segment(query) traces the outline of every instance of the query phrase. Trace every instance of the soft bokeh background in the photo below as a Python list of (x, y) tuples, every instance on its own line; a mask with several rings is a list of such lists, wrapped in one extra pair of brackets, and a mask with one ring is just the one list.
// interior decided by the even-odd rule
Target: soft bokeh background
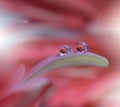
[[(111, 65), (107, 68), (90, 67), (82, 68), (77, 67), (54, 70), (45, 75), (52, 80), (54, 84), (60, 88), (60, 92), (59, 92), (50, 100), (50, 104), (60, 105), (58, 104), (69, 102), (73, 103), (73, 105), (79, 102), (72, 99), (79, 96), (80, 96), (79, 90), (82, 88), (79, 85), (81, 81), (81, 78), (85, 78), (89, 79), (84, 81), (88, 84), (92, 80), (88, 78), (95, 78), (100, 76), (104, 74), (108, 74), (111, 72), (115, 72), (120, 70), (119, 66), (120, 62), (120, 57), (119, 59), (120, 51), (119, 47), (120, 37), (119, 38), (120, 30), (120, 16), (119, 12), (120, 6), (119, 0), (43, 0), (0, 0), (0, 67), (1, 71), (8, 70), (12, 70), (17, 68), (22, 62), (26, 67), (27, 73), (34, 65), (48, 57), (52, 55), (55, 55), (59, 53), (59, 49), (61, 46), (66, 44), (70, 46), (74, 52), (76, 45), (79, 41), (83, 41), (89, 44), (89, 51), (102, 55), (109, 59)], [(62, 96), (69, 90), (74, 94), (67, 93), (68, 97), (70, 95), (73, 97), (70, 99)], [(83, 87), (85, 84), (83, 81)], [(61, 87), (67, 87), (62, 89)]]

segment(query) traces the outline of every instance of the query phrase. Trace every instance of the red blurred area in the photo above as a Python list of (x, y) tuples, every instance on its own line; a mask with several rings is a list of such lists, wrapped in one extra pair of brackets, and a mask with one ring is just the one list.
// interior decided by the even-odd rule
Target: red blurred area
[[(98, 54), (102, 55), (109, 59), (111, 65), (107, 68), (97, 68), (91, 67), (86, 69), (81, 67), (81, 68), (78, 67), (74, 68), (62, 69), (51, 71), (48, 73), (42, 75), (42, 77), (46, 77), (51, 81), (52, 85), (55, 89), (56, 90), (52, 92), (52, 95), (46, 95), (44, 98), (45, 102), (47, 102), (50, 107), (81, 107), (82, 105), (86, 105), (83, 107), (91, 107), (91, 105), (96, 107), (96, 100), (94, 101), (90, 101), (86, 100), (87, 94), (88, 91), (89, 93), (89, 87), (97, 80), (96, 78), (100, 77), (104, 74), (109, 74), (109, 72), (112, 72), (117, 69), (115, 67), (117, 66), (116, 61), (116, 57), (117, 53), (111, 52), (111, 48), (112, 48), (114, 52), (115, 46), (116, 45), (111, 44), (112, 38), (106, 39), (109, 37), (103, 35), (98, 37), (90, 32), (86, 31), (86, 27), (90, 22), (95, 21), (94, 20), (99, 22), (107, 7), (108, 6), (112, 3), (112, 0), (82, 0), (78, 1), (78, 0), (73, 1), (63, 0), (46, 0), (42, 1), (34, 0), (22, 0), (17, 1), (13, 0), (9, 1), (10, 0), (6, 0), (4, 1), (0, 1), (0, 9), (10, 12), (17, 12), (26, 16), (25, 18), (28, 20), (28, 23), (36, 23), (34, 24), (40, 23), (44, 24), (43, 23), (47, 24), (52, 27), (59, 28), (74, 30), (76, 30), (80, 32), (80, 34), (72, 38), (76, 38), (74, 40), (62, 38), (59, 39), (59, 35), (56, 39), (49, 39), (50, 37), (43, 38), (23, 43), (22, 45), (17, 45), (6, 54), (9, 56), (5, 56), (5, 60), (3, 64), (7, 65), (12, 64), (12, 69), (11, 71), (19, 66), (18, 65), (22, 63), (26, 66), (26, 70), (28, 73), (30, 69), (35, 65), (46, 58), (50, 56), (55, 55), (59, 53), (59, 48), (63, 45), (68, 45), (71, 47), (72, 51), (75, 51), (76, 44), (80, 41), (83, 41), (87, 43), (89, 47), (89, 51)], [(81, 77), (82, 74), (79, 73), (79, 68), (81, 73), (82, 69), (84, 71), (90, 70), (91, 74), (93, 75), (91, 79), (90, 77), (89, 79), (90, 75), (88, 72), (85, 76)], [(16, 25), (9, 29), (18, 29), (18, 34), (21, 24)], [(1, 86), (7, 83), (8, 85), (8, 80), (4, 80), (4, 78), (3, 77), (1, 81), (5, 81)], [(8, 75), (6, 78), (10, 79), (14, 77)], [(3, 103), (8, 101), (8, 99), (5, 101), (3, 98)], [(40, 9), (44, 9), (48, 12), (44, 11), (40, 10)], [(8, 86), (4, 88), (10, 88), (9, 84)], [(96, 72), (91, 72), (91, 71), (95, 71)], [(11, 96), (11, 98), (13, 97), (15, 96)], [(11, 83), (12, 85), (12, 80)]]

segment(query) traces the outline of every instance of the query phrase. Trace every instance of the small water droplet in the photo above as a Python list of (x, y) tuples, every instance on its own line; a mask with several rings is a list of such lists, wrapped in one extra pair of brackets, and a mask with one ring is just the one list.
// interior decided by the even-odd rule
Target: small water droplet
[(70, 54), (71, 50), (69, 46), (67, 45), (63, 45), (60, 49), (60, 56), (62, 56)]
[(88, 51), (88, 47), (87, 43), (83, 42), (80, 42), (78, 43), (76, 48), (77, 52), (84, 53), (86, 53)]

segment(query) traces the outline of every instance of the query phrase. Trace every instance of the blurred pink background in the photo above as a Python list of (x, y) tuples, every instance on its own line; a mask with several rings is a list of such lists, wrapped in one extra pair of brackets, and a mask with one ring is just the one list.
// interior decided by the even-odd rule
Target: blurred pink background
[[(103, 92), (108, 89), (113, 90), (109, 93), (114, 93), (115, 91), (111, 87), (109, 82), (114, 83), (115, 78), (119, 78), (119, 74), (120, 66), (119, 68), (120, 60), (119, 56), (120, 54), (119, 44), (120, 40), (119, 33), (120, 35), (120, 18), (119, 9), (120, 4), (119, 0), (43, 0), (45, 1), (39, 0), (1, 0), (0, 3), (0, 68), (1, 72), (8, 71), (15, 71), (21, 63), (26, 66), (26, 72), (29, 72), (30, 69), (39, 62), (50, 56), (58, 54), (61, 46), (65, 44), (70, 46), (74, 52), (76, 45), (79, 41), (83, 41), (87, 43), (89, 47), (89, 51), (106, 57), (110, 61), (110, 65), (108, 68), (92, 67), (81, 67), (61, 68), (47, 73), (42, 75), (42, 76), (47, 78), (51, 80), (52, 86), (56, 87), (56, 91), (51, 92), (52, 95), (44, 95), (49, 98), (44, 98), (50, 107), (98, 107), (99, 104), (102, 107), (119, 107), (120, 102), (119, 97), (120, 92), (117, 93), (118, 95), (117, 100), (113, 98), (116, 93), (109, 97), (109, 94), (98, 94)], [(83, 98), (88, 94), (89, 88), (91, 89), (91, 93), (95, 91), (96, 98), (91, 101), (91, 97), (87, 99)], [(98, 86), (94, 85), (98, 88), (92, 90), (90, 87), (94, 84), (99, 84)], [(0, 98), (0, 106), (3, 102), (3, 107), (9, 107), (4, 105), (4, 103)], [(35, 107), (39, 107), (37, 102)], [(5, 82), (1, 79), (3, 85)], [(9, 80), (4, 80), (8, 83)], [(98, 83), (94, 82), (98, 80)], [(113, 104), (109, 103), (112, 101)]]

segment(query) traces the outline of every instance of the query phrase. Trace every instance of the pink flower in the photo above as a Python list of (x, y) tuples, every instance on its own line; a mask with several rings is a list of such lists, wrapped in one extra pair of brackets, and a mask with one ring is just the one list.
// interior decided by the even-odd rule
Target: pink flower
[[(0, 107), (40, 107), (44, 106), (57, 107), (94, 107), (98, 106), (107, 107), (120, 107), (120, 95), (119, 88), (120, 90), (119, 77), (119, 61), (120, 63), (119, 56), (120, 55), (119, 48), (119, 28), (119, 16), (118, 12), (119, 8), (119, 1), (112, 4), (114, 8), (110, 8), (106, 9), (107, 5), (105, 7), (102, 3), (108, 4), (112, 2), (103, 1), (85, 0), (79, 2), (78, 0), (51, 0), (39, 1), (41, 2), (31, 0), (28, 2), (21, 1), (17, 2), (15, 1), (13, 2), (5, 0), (6, 1), (0, 1), (0, 9), (6, 13), (5, 18), (3, 13), (0, 17), (2, 19), (0, 29), (0, 33), (5, 36), (1, 36), (0, 41), (0, 50), (2, 50), (1, 61), (5, 61), (5, 67), (1, 65), (1, 68), (5, 68), (0, 70)], [(107, 59), (98, 55), (87, 52), (88, 53), (83, 54), (75, 52), (75, 46), (72, 46), (79, 40), (84, 41), (91, 45), (90, 51), (100, 54), (107, 57)], [(61, 55), (57, 54), (59, 45), (60, 46), (65, 43), (70, 44), (72, 52), (68, 55)], [(8, 63), (15, 63), (17, 64), (21, 62), (25, 64), (25, 66), (21, 64), (18, 70), (8, 68)], [(38, 41), (40, 46), (36, 47), (35, 43), (32, 44), (31, 42)], [(54, 56), (42, 61), (41, 60), (54, 54)], [(85, 37), (78, 36), (79, 34), (80, 36), (79, 29)], [(31, 69), (31, 66), (37, 63), (35, 62), (39, 63)], [(11, 46), (11, 39), (7, 38), (14, 38)], [(57, 68), (57, 70), (51, 72), (47, 72)], [(71, 68), (65, 69), (62, 68), (66, 66)], [(24, 16), (20, 16), (15, 13), (19, 13)], [(83, 66), (81, 67), (75, 67), (75, 68), (71, 66)], [(39, 35), (39, 39), (34, 36)], [(12, 13), (12, 15), (8, 15), (8, 13)], [(87, 36), (91, 34), (95, 36)], [(109, 66), (108, 58), (110, 62), (110, 66)], [(107, 68), (99, 68), (101, 67), (107, 67)], [(52, 34), (51, 38), (48, 37)], [(8, 46), (10, 51), (7, 50)], [(4, 62), (0, 64), (4, 65)], [(92, 67), (94, 66), (100, 66), (98, 67)]]
[(21, 84), (22, 80), (25, 75), (26, 71), (25, 72), (25, 68), (22, 64), (17, 71), (6, 71), (0, 72), (0, 106), (3, 107), (32, 107), (32, 105), (35, 105), (36, 101), (40, 94), (43, 89), (48, 86), (50, 82), (49, 83), (48, 79), (42, 78), (38, 80), (39, 79), (33, 80), (35, 81), (31, 81), (25, 84)]

